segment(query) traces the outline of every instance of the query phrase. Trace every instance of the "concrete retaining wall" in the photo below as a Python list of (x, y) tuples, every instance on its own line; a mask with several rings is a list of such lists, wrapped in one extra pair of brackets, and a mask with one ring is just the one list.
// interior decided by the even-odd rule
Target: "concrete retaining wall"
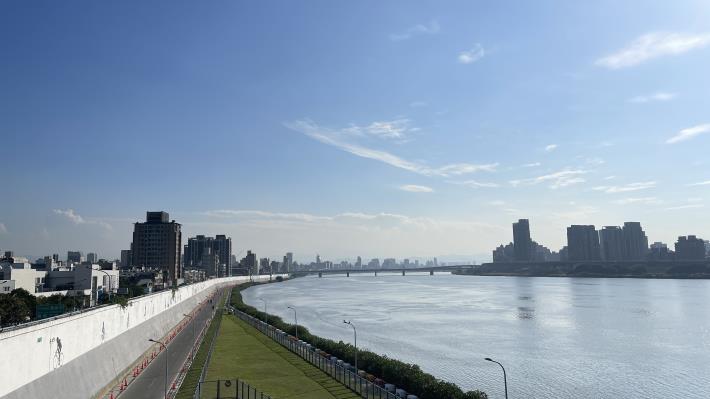
[(89, 398), (95, 395), (150, 347), (149, 337), (161, 337), (199, 303), (221, 286), (246, 281), (249, 277), (233, 277), (211, 280), (182, 287), (175, 291), (164, 291), (131, 300), (126, 308), (113, 305), (15, 330), (0, 333), (0, 398), (36, 398), (51, 397), (74, 398)]

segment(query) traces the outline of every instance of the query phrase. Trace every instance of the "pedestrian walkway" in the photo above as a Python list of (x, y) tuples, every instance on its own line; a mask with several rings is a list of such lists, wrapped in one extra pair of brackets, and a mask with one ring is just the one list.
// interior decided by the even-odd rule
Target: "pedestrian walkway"
[[(318, 369), (236, 317), (232, 316), (224, 316), (211, 360), (207, 372), (206, 380), (232, 379), (239, 378), (257, 389), (266, 393), (277, 399), (352, 399), (359, 398), (356, 394)], [(211, 386), (204, 386), (203, 397), (214, 397)]]

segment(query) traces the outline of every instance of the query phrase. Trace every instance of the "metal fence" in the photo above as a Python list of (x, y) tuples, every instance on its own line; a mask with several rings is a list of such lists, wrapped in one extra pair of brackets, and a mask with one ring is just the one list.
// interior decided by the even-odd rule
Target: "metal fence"
[(322, 355), (319, 350), (306, 342), (297, 340), (292, 336), (268, 324), (230, 306), (231, 311), (238, 317), (302, 358), (318, 368), (365, 399), (399, 399), (403, 398), (416, 399), (415, 395), (408, 395), (403, 389), (396, 389), (392, 384), (378, 384), (371, 380), (356, 373), (353, 367), (341, 360), (335, 358)]
[(204, 399), (272, 399), (270, 395), (265, 394), (250, 386), (245, 382), (238, 379), (233, 379), (230, 380), (201, 381), (198, 386), (199, 398)]

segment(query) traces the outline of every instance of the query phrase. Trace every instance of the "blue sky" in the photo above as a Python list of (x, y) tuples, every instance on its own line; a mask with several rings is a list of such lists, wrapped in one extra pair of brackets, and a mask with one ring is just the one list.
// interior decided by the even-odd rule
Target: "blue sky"
[(708, 215), (710, 124), (710, 5), (705, 1), (564, 2), (326, 2), (41, 2), (7, 1), (0, 3), (0, 145), (4, 153), (0, 176), (5, 188), (0, 204), (0, 247), (33, 256), (76, 249), (113, 258), (130, 243), (133, 222), (143, 220), (145, 210), (165, 210), (184, 225), (185, 235), (226, 233), (234, 238), (235, 253), (248, 248), (271, 258), (291, 250), (304, 261), (318, 253), (329, 258), (455, 256), (485, 260), (494, 246), (511, 240), (510, 223), (521, 217), (530, 218), (533, 239), (556, 250), (564, 244), (567, 224), (619, 225), (628, 220), (641, 220), (651, 241), (673, 242), (682, 233), (708, 238)]

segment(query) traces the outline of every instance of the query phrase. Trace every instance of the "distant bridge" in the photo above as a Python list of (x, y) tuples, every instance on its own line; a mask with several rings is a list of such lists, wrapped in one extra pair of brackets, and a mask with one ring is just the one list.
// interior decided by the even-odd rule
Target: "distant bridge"
[(321, 277), (325, 274), (345, 274), (349, 277), (351, 273), (370, 273), (376, 276), (378, 273), (401, 273), (404, 277), (407, 272), (429, 272), (430, 276), (437, 272), (446, 272), (468, 270), (474, 269), (480, 265), (447, 265), (445, 266), (433, 266), (425, 267), (403, 268), (399, 267), (395, 268), (377, 268), (357, 269), (353, 268), (343, 269), (327, 269), (304, 271), (300, 273), (309, 274), (317, 274)]

